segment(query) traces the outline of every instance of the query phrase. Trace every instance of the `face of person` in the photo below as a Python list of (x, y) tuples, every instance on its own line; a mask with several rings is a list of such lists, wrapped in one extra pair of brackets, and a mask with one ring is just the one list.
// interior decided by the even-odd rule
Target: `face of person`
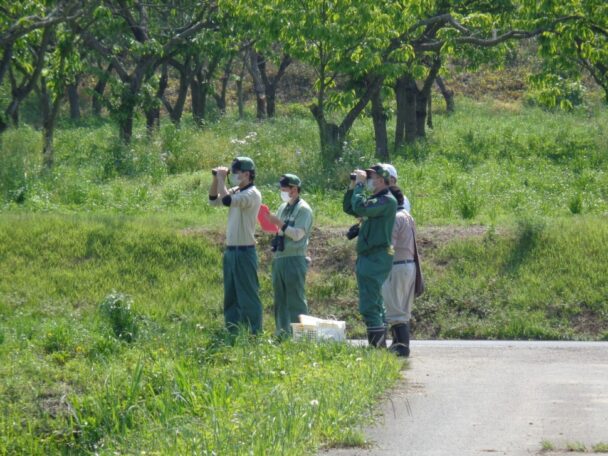
[(249, 182), (249, 174), (248, 172), (244, 172), (239, 170), (240, 171), (233, 172), (231, 175), (231, 183), (234, 185), (238, 185), (239, 187), (243, 187), (243, 186), (248, 184)]
[(280, 189), (283, 201), (284, 199), (284, 202), (288, 196), (288, 201), (292, 201), (297, 195), (297, 188), (295, 187), (291, 187), (289, 186), (285, 187), (281, 186)]
[(374, 172), (372, 172), (369, 177), (370, 187), (371, 185), (375, 193), (376, 192), (383, 188), (384, 180), (379, 175)]

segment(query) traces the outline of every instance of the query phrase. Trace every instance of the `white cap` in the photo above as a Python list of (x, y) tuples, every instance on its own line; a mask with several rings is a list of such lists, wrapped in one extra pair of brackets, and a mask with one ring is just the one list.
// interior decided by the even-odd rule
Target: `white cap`
[(382, 164), (389, 172), (390, 176), (397, 180), (398, 176), (396, 169), (393, 165), (389, 164)]

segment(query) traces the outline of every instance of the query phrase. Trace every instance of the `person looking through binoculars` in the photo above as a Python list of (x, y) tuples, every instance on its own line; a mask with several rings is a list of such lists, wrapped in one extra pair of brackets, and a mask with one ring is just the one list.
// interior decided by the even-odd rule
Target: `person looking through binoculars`
[[(209, 203), (213, 206), (224, 206), (229, 207), (225, 249), (223, 259), (224, 297), (224, 316), (226, 328), (232, 333), (236, 333), (241, 325), (247, 327), (251, 333), (256, 334), (262, 330), (262, 305), (259, 296), (259, 282), (257, 274), (258, 261), (254, 236), (258, 214), (262, 199), (261, 194), (254, 184), (255, 174), (255, 166), (253, 160), (248, 157), (236, 157), (229, 168), (220, 166), (212, 170), (213, 179), (209, 191)], [(232, 187), (227, 189), (226, 182), (228, 174)]]
[[(380, 289), (391, 271), (393, 261), (392, 232), (395, 220), (397, 201), (389, 191), (390, 172), (381, 165), (375, 165), (366, 170), (355, 170), (351, 175), (351, 182), (343, 200), (343, 208), (346, 213), (362, 219), (357, 233), (352, 233), (353, 237), (357, 237), (357, 250), (356, 272), (359, 294), (359, 310), (366, 324), (369, 346), (386, 347), (385, 309)], [(371, 196), (366, 197), (364, 193), (366, 186)]]
[(306, 255), (309, 238), (313, 222), (313, 214), (309, 205), (300, 197), (301, 187), (301, 179), (292, 173), (281, 176), (279, 183), (282, 202), (275, 215), (267, 214), (265, 218), (279, 229), (271, 244), (274, 253), (272, 264), (272, 281), (274, 293), (274, 308), (276, 331), (276, 335), (280, 337), (291, 334), (291, 323), (299, 322), (299, 315), (308, 313), (307, 301), (305, 295), (305, 280), (308, 267), (308, 263)]

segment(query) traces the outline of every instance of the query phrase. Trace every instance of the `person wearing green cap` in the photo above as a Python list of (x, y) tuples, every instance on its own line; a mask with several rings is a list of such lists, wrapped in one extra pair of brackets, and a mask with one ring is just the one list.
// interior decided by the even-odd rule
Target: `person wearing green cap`
[[(356, 274), (359, 292), (359, 309), (367, 327), (368, 342), (370, 346), (379, 347), (386, 347), (385, 311), (381, 292), (381, 288), (392, 268), (393, 251), (391, 243), (393, 226), (395, 221), (397, 202), (388, 189), (390, 174), (382, 165), (375, 165), (367, 170), (355, 170), (353, 174), (351, 184), (344, 197), (343, 208), (346, 213), (362, 218), (358, 234), (357, 247)], [(373, 194), (368, 197), (364, 196), (364, 190), (367, 182), (367, 189)]]
[(276, 225), (279, 230), (272, 243), (272, 250), (274, 254), (272, 264), (272, 281), (274, 293), (274, 307), (276, 335), (280, 337), (291, 334), (291, 323), (299, 322), (299, 315), (309, 313), (305, 293), (305, 280), (308, 267), (307, 248), (313, 222), (313, 214), (311, 208), (301, 197), (301, 180), (295, 174), (284, 174), (279, 181), (280, 191), (283, 202), (278, 209), (276, 215), (267, 214), (268, 221)]
[[(259, 294), (259, 282), (257, 273), (258, 261), (254, 236), (257, 218), (262, 199), (261, 194), (254, 184), (255, 174), (255, 166), (253, 160), (248, 157), (235, 157), (230, 168), (218, 167), (212, 170), (213, 178), (209, 192), (209, 201), (211, 205), (229, 207), (225, 249), (223, 259), (224, 289), (224, 315), (226, 328), (234, 335), (242, 325), (255, 335), (262, 330), (262, 306)], [(228, 189), (225, 181), (229, 173), (232, 187)]]

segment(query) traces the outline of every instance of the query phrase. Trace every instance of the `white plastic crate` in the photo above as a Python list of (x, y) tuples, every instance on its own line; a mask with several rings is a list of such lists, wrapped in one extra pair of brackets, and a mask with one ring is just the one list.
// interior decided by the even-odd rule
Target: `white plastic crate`
[(300, 315), (300, 323), (291, 323), (294, 340), (308, 340), (317, 341), (321, 340), (344, 341), (346, 340), (345, 328), (345, 322), (343, 321), (318, 319), (320, 318), (304, 315)]

